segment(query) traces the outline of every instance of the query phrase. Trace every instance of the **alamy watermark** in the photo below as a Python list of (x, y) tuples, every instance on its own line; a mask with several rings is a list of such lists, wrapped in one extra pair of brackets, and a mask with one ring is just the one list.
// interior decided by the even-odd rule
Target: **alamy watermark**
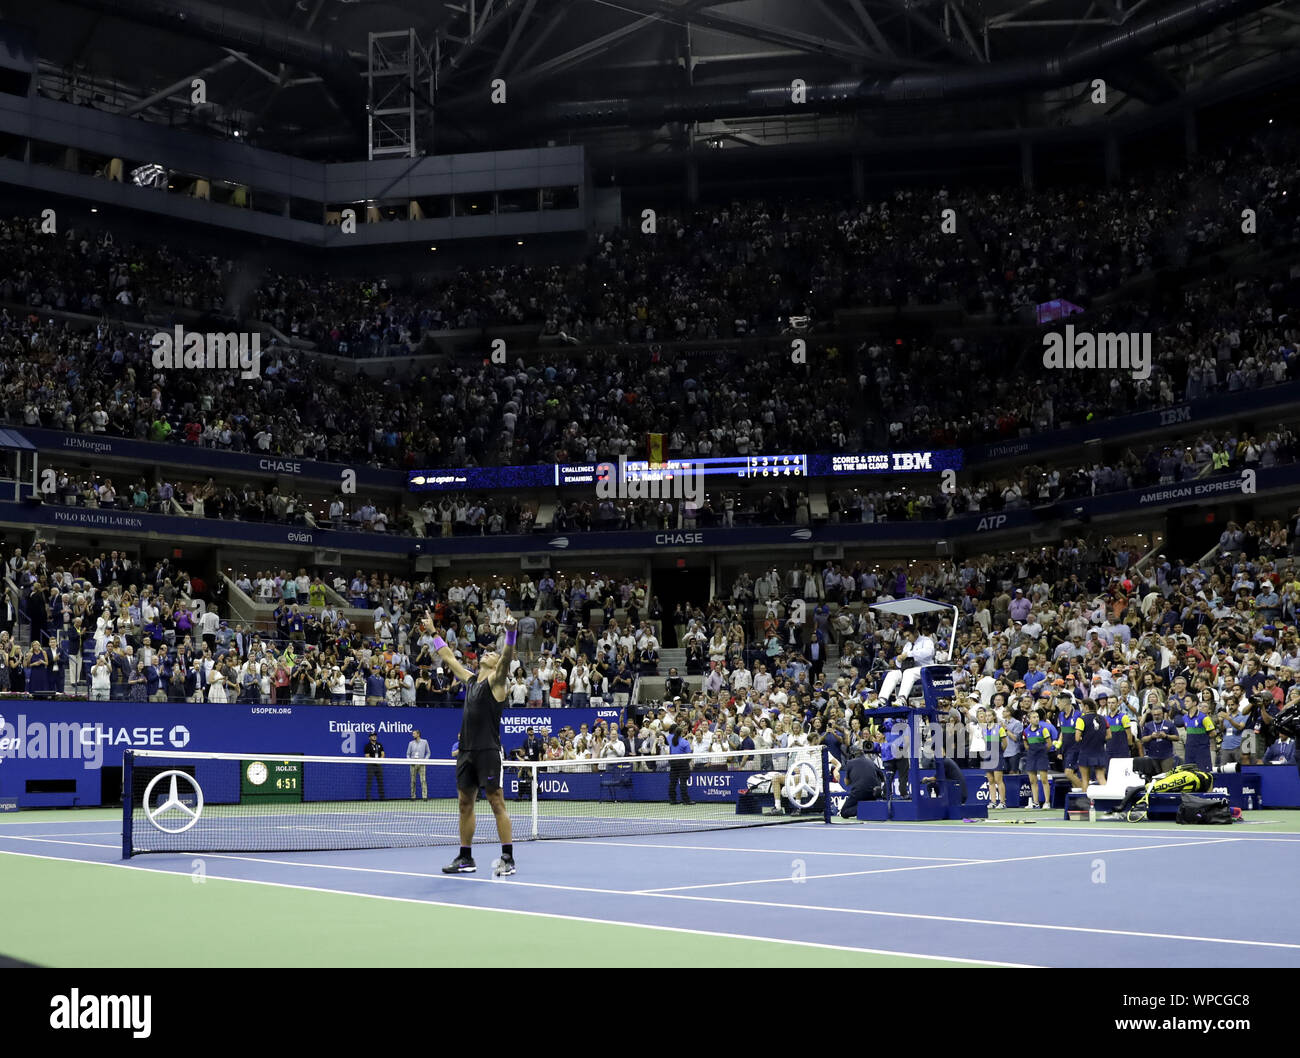
[(82, 994), (78, 988), (72, 988), (69, 994), (59, 994), (51, 998), (49, 1024), (55, 1030), (107, 1030), (130, 1031), (134, 1038), (145, 1039), (151, 1035), (152, 995), (120, 995)]
[(1052, 332), (1043, 335), (1043, 364), (1046, 368), (1060, 370), (1093, 369), (1130, 371), (1135, 379), (1150, 378), (1152, 358), (1152, 338), (1149, 332), (1118, 333), (1114, 332), (1097, 333), (1078, 330), (1071, 324), (1066, 326), (1064, 333)]
[(181, 724), (165, 727), (121, 727), (101, 722), (65, 722), (30, 719), (22, 712), (12, 720), (0, 715), (0, 765), (7, 759), (81, 761), (83, 770), (95, 770), (102, 767), (106, 758), (105, 747), (145, 749), (183, 749), (189, 744), (191, 736), (188, 728)]
[(599, 499), (672, 499), (686, 502), (697, 508), (703, 504), (705, 493), (703, 469), (689, 461), (672, 461), (661, 464), (652, 464), (647, 461), (630, 461), (620, 455), (617, 465), (606, 462), (598, 464), (596, 471), (596, 492)]
[(178, 324), (173, 332), (159, 331), (150, 340), (153, 350), (152, 363), (155, 368), (163, 370), (238, 370), (241, 379), (253, 379), (260, 375), (261, 353), (261, 336), (259, 332), (205, 332), (187, 331)]

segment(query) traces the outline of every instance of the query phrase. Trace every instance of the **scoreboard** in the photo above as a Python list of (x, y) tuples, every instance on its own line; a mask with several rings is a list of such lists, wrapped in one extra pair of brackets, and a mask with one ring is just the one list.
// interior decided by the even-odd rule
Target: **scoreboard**
[(261, 802), (302, 800), (302, 761), (282, 760), (280, 761), (255, 759), (243, 761), (241, 765), (241, 801), (252, 798)]
[(739, 478), (755, 479), (799, 477), (808, 477), (808, 458), (805, 453), (795, 455), (759, 455), (739, 458), (744, 460), (744, 467), (736, 472)]
[[(653, 464), (643, 460), (624, 460), (619, 463), (627, 479), (665, 480), (684, 475), (701, 475), (723, 486), (727, 481), (838, 477), (857, 475), (933, 473), (963, 469), (963, 453), (961, 449), (843, 454), (816, 454), (798, 453), (676, 458)], [(411, 492), (457, 490), (515, 489), (595, 485), (614, 464), (598, 463), (415, 470), (408, 473), (408, 488)]]

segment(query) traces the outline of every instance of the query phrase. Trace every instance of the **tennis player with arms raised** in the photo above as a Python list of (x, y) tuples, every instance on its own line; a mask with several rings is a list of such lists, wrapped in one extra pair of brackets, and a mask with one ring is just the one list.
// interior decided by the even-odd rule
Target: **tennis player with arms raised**
[(506, 628), (504, 647), (500, 652), (489, 652), (482, 657), (477, 675), (460, 662), (437, 630), (430, 614), (426, 614), (425, 628), (434, 635), (434, 649), (453, 674), (468, 685), (458, 745), (456, 772), (458, 795), (460, 848), (458, 856), (443, 869), (443, 873), (474, 873), (477, 868), (470, 851), (476, 826), (475, 806), (478, 789), (484, 788), (495, 819), (502, 846), (502, 857), (493, 864), (496, 875), (512, 875), (517, 871), (513, 857), (512, 828), (502, 789), (502, 754), (500, 727), (517, 632), (515, 619), (507, 610), (501, 622)]

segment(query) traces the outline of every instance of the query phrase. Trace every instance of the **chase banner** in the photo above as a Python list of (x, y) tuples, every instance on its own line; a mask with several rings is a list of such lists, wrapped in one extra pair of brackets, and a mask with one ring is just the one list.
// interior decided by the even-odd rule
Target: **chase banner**
[[(375, 733), (389, 758), (404, 758), (414, 729), (419, 729), (436, 759), (450, 759), (460, 729), (461, 708), (336, 707), (313, 705), (274, 705), (77, 702), (12, 701), (0, 704), (0, 801), (16, 799), (21, 807), (96, 805), (118, 799), (123, 751), (128, 749), (187, 752), (247, 753), (270, 757), (302, 755), (359, 756), (371, 733)], [(507, 752), (521, 745), (529, 726), (544, 734), (570, 725), (576, 732), (585, 723), (590, 730), (598, 720), (618, 721), (620, 711), (605, 706), (585, 709), (506, 709), (502, 718), (502, 743)]]

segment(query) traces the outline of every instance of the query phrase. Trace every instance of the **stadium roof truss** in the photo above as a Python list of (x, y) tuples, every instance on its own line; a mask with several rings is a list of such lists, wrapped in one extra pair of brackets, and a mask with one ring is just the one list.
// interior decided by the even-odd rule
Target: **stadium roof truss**
[[(239, 0), (218, 6), (205, 0), (49, 0), (24, 16), (35, 25), (44, 93), (225, 136), (239, 130), (253, 141), (302, 154), (364, 157), (367, 113), (386, 106), (385, 124), (402, 127), (389, 153), (428, 153), (534, 145), (561, 138), (603, 151), (673, 152), (880, 138), (923, 128), (1000, 130), (1092, 122), (1116, 113), (1161, 106), (1261, 67), (1300, 71), (1300, 0), (513, 0)], [(207, 107), (193, 104), (188, 86), (195, 75), (210, 79)], [(1105, 108), (1092, 104), (1090, 82), (1104, 77), (1110, 94)], [(493, 104), (490, 85), (503, 79), (511, 106)], [(384, 59), (401, 42), (400, 62)], [(375, 69), (391, 79), (376, 88)]]

